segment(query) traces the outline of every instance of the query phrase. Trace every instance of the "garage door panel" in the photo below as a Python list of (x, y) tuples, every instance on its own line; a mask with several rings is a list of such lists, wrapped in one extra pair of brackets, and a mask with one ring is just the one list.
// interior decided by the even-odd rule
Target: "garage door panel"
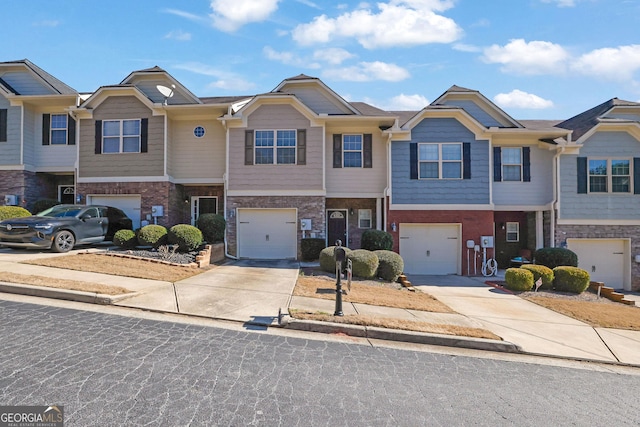
[(121, 209), (132, 220), (133, 228), (136, 229), (140, 227), (141, 223), (141, 197), (138, 195), (91, 195), (87, 197), (87, 203), (90, 204), (112, 206)]
[(240, 258), (267, 259), (274, 259), (297, 258), (297, 214), (295, 209), (238, 209), (238, 250)]
[(403, 258), (405, 266), (405, 272), (409, 274), (431, 274), (435, 275), (460, 274), (460, 224), (400, 224), (400, 254)]
[(578, 255), (578, 267), (587, 271), (590, 275), (591, 280), (605, 283), (605, 285), (616, 289), (621, 289), (626, 288), (627, 278), (626, 266), (629, 257), (626, 241), (622, 239), (567, 239), (567, 247)]

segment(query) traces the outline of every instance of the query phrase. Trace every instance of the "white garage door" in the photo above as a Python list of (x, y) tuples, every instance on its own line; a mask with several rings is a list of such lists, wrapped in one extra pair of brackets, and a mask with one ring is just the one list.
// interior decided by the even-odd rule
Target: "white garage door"
[(602, 282), (607, 286), (617, 289), (626, 289), (630, 290), (630, 258), (628, 249), (629, 245), (628, 240), (622, 239), (567, 239), (567, 247), (578, 255), (578, 267), (588, 271), (592, 281)]
[(263, 259), (276, 259), (297, 258), (297, 214), (296, 209), (238, 209), (237, 214), (238, 253), (240, 258)]
[(134, 230), (140, 227), (141, 215), (141, 197), (138, 195), (87, 195), (87, 204), (105, 205), (115, 207), (121, 209), (132, 221)]
[(405, 273), (412, 274), (430, 274), (434, 275), (461, 274), (460, 259), (460, 224), (415, 224), (401, 223), (399, 230), (400, 237), (399, 248), (400, 254), (403, 258), (405, 267)]

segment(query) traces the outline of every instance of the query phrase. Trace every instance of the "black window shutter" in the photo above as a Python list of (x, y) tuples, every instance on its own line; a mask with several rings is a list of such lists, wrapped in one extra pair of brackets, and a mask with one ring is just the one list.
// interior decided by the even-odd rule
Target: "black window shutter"
[(95, 154), (101, 154), (102, 150), (102, 120), (96, 120), (95, 123)]
[(640, 158), (636, 157), (634, 158), (633, 159), (633, 164), (634, 176), (633, 180), (634, 184), (634, 194), (640, 194)]
[(297, 132), (297, 165), (306, 165), (306, 129), (299, 129)]
[(493, 149), (494, 165), (493, 164), (494, 170), (494, 182), (499, 182), (502, 180), (501, 167), (501, 148), (499, 147), (494, 147)]
[(523, 181), (526, 182), (530, 182), (531, 180), (530, 153), (530, 147), (523, 147), (522, 151), (523, 159), (522, 158), (523, 164)]
[(586, 157), (577, 157), (577, 194), (587, 194), (588, 169), (588, 165)]
[(0, 142), (6, 142), (7, 140), (8, 113), (8, 109), (0, 109)]
[(471, 179), (471, 162), (470, 147), (470, 143), (466, 142), (467, 143), (463, 143), (463, 179)]
[(363, 134), (363, 168), (372, 168), (372, 134)]
[(42, 145), (49, 145), (50, 143), (50, 114), (43, 114), (42, 119)]
[(253, 140), (254, 136), (254, 130), (246, 130), (245, 133), (245, 165), (254, 165), (254, 146), (253, 148), (254, 142)]
[(145, 118), (141, 119), (141, 145), (140, 149), (141, 153), (147, 153), (148, 151), (148, 118)]
[(333, 134), (333, 168), (342, 168), (342, 134)]
[(67, 141), (68, 145), (75, 145), (76, 127), (76, 121), (70, 116), (68, 116), (68, 122)]
[(410, 143), (410, 179), (418, 179), (418, 144), (416, 143)]

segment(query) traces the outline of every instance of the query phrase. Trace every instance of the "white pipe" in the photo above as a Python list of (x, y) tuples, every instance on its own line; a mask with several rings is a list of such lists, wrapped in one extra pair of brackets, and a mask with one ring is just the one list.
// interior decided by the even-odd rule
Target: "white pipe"
[(553, 173), (553, 181), (554, 179), (553, 188), (553, 201), (551, 206), (550, 229), (550, 247), (555, 247), (555, 227), (556, 217), (555, 212), (557, 208), (558, 210), (560, 199), (560, 194), (559, 171), (559, 156), (565, 152), (565, 146), (560, 147), (560, 151), (555, 154), (553, 160), (553, 164), (554, 168)]

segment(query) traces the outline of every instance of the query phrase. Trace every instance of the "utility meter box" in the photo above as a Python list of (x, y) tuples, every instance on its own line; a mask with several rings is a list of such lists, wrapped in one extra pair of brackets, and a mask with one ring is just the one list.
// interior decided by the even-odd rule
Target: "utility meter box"
[(156, 206), (152, 206), (151, 215), (154, 217), (162, 217), (163, 215), (163, 207), (162, 205), (158, 205)]
[(18, 204), (18, 196), (16, 195), (5, 195), (4, 198), (4, 204), (7, 206), (17, 206)]
[(494, 246), (494, 237), (492, 236), (481, 236), (481, 247), (484, 248), (493, 248)]
[(303, 231), (309, 231), (313, 228), (312, 227), (311, 219), (300, 219), (300, 230)]

